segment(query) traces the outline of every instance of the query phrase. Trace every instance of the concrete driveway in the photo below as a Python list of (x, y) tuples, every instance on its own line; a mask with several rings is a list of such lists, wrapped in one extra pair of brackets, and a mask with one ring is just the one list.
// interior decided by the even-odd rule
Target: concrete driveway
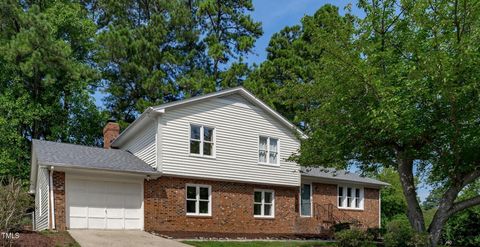
[(99, 247), (112, 246), (118, 247), (143, 246), (151, 246), (174, 247), (186, 247), (191, 246), (173, 240), (167, 239), (153, 235), (143, 231), (123, 231), (93, 230), (69, 230), (70, 235), (79, 243), (81, 247), (94, 247), (101, 246)]

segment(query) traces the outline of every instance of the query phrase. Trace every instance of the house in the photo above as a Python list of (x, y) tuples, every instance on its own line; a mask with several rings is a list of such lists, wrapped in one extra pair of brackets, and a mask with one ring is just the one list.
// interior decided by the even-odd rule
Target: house
[(31, 193), (35, 193), (35, 229), (135, 229), (156, 232), (176, 237), (213, 236), (248, 237), (310, 235), (321, 234), (334, 223), (349, 222), (362, 227), (378, 227), (380, 223), (380, 196), (379, 189), (388, 184), (351, 173), (321, 168), (302, 168), (287, 159), (299, 150), (300, 138), (305, 138), (304, 134), (284, 118), (243, 88), (240, 87), (149, 108), (121, 133), (118, 124), (109, 121), (104, 129), (104, 148), (91, 147), (38, 140), (33, 140), (31, 168)]

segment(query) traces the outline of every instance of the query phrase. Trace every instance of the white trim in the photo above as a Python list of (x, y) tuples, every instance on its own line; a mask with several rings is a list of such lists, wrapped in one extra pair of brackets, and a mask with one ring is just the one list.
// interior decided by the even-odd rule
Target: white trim
[[(254, 218), (275, 218), (275, 192), (274, 190), (264, 189), (254, 189), (253, 200), (253, 205), (257, 204), (259, 204), (255, 202), (255, 192), (261, 192), (261, 214), (259, 215), (255, 215), (255, 212), (253, 208), (253, 212)], [(264, 215), (265, 197), (265, 192), (268, 192), (272, 194), (271, 211), (271, 215)]]
[[(207, 217), (212, 216), (212, 194), (211, 185), (201, 184), (195, 184), (187, 183), (185, 186), (185, 212), (187, 216), (203, 216)], [(208, 213), (200, 213), (200, 188), (208, 188), (209, 197), (208, 200)], [(195, 187), (196, 191), (195, 206), (195, 213), (191, 213), (187, 212), (187, 204), (188, 200), (192, 201), (194, 199), (188, 199), (188, 187)]]
[(39, 203), (39, 216), (42, 216), (42, 202), (41, 204), (42, 200), (42, 190), (43, 189), (39, 188), (39, 193), (38, 191), (39, 195), (39, 199), (38, 197), (39, 201), (38, 199)]
[[(351, 184), (337, 184), (336, 201), (337, 208), (342, 209), (354, 210), (358, 210), (360, 211), (364, 210), (364, 200), (365, 202), (364, 195), (364, 187)], [(359, 208), (355, 207), (356, 199), (356, 189), (360, 189), (360, 203)], [(351, 188), (351, 199), (352, 197), (351, 205), (349, 208), (347, 205), (347, 196), (348, 188)], [(342, 199), (342, 206), (339, 205), (339, 188), (342, 187), (342, 194), (343, 192)]]
[[(299, 193), (299, 213), (300, 217), (304, 217), (308, 218), (313, 217), (313, 184), (311, 183), (302, 183), (300, 184)], [(310, 185), (310, 215), (302, 215), (302, 204), (301, 199), (302, 201), (302, 196), (301, 194), (303, 185)]]
[(51, 225), (51, 229), (55, 229), (55, 212), (54, 199), (53, 182), (53, 171), (54, 167), (52, 165), (50, 168), (50, 176), (49, 180), (50, 184), (50, 193), (51, 211), (51, 220), (52, 224)]

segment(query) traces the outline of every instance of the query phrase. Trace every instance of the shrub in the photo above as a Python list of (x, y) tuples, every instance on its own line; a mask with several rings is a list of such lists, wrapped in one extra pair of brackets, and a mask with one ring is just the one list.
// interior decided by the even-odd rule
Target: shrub
[(14, 179), (8, 179), (0, 178), (0, 232), (12, 233), (21, 230), (25, 222), (24, 217), (27, 209), (31, 206), (32, 202), (30, 195), (26, 191), (22, 186), (20, 180)]
[(335, 238), (337, 241), (337, 245), (340, 247), (361, 247), (374, 246), (374, 244), (370, 242), (372, 241), (372, 237), (370, 236), (364, 231), (357, 229), (353, 228), (355, 229), (348, 229), (341, 231), (335, 233)]
[(337, 223), (331, 226), (331, 230), (334, 232), (339, 232), (345, 230), (350, 229), (350, 227), (351, 223), (347, 222), (342, 222), (344, 223)]
[(384, 241), (385, 247), (424, 247), (430, 246), (429, 239), (429, 235), (425, 234), (416, 233), (410, 226), (408, 219), (404, 216), (398, 217), (391, 221), (387, 225), (387, 232), (384, 236)]
[(367, 234), (373, 238), (373, 240), (377, 240), (376, 241), (380, 240), (382, 235), (384, 234), (383, 229), (377, 228), (368, 228), (366, 232)]

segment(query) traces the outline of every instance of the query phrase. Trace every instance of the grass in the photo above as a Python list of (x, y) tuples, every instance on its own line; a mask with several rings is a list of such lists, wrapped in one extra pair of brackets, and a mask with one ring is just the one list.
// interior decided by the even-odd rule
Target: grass
[(325, 246), (336, 246), (335, 242), (313, 241), (297, 241), (293, 240), (291, 241), (183, 241), (183, 243), (198, 247), (258, 247), (304, 247)]
[(45, 230), (47, 231), (41, 231), (40, 234), (51, 239), (54, 243), (55, 246), (64, 247), (80, 247), (80, 246), (67, 231), (51, 231)]

